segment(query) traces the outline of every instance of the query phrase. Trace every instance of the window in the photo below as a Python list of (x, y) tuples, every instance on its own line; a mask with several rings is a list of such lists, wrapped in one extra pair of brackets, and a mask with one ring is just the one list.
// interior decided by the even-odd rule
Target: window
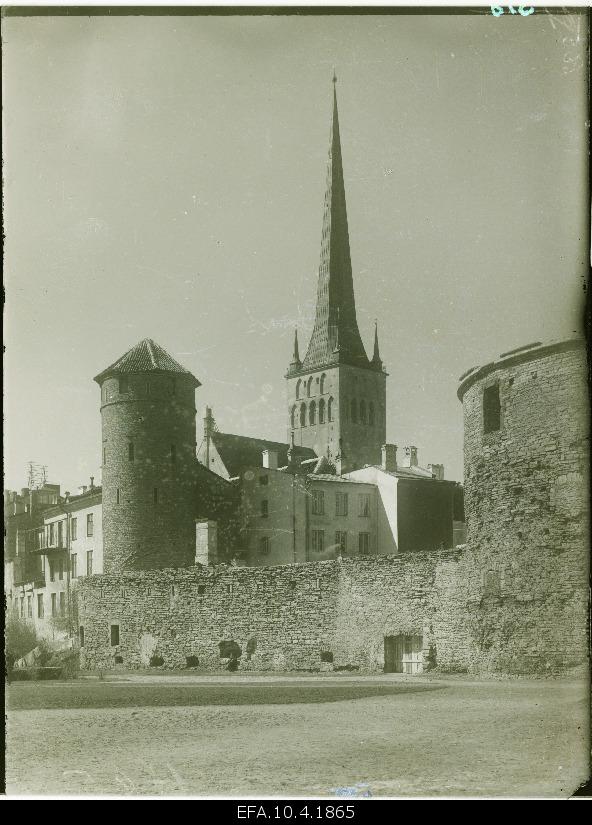
[(88, 551), (87, 554), (86, 575), (88, 576), (92, 576), (93, 574), (93, 551)]
[(495, 384), (485, 388), (483, 395), (483, 427), (484, 433), (494, 432), (500, 430), (501, 424), (501, 409), (499, 391), (499, 384)]
[(71, 578), (77, 578), (77, 554), (71, 554)]
[(49, 559), (49, 566), (50, 580), (52, 583), (55, 579), (55, 566), (54, 561), (53, 559)]
[(25, 613), (25, 600), (23, 595), (20, 600), (20, 617), (24, 619)]
[(170, 448), (170, 452), (171, 462), (174, 463), (176, 462), (176, 456), (177, 458), (176, 449), (176, 444), (171, 444)]
[(359, 535), (359, 555), (368, 555), (369, 551), (369, 544), (370, 534), (366, 532), (360, 532)]
[(58, 547), (62, 547), (63, 545), (63, 523), (61, 520), (58, 524), (57, 533), (58, 531)]
[(313, 383), (313, 378), (312, 376), (308, 378), (307, 387), (307, 396), (310, 397)]
[(59, 595), (59, 607), (60, 617), (64, 617), (66, 613), (66, 603), (65, 598), (66, 594), (62, 591)]
[(268, 501), (267, 499), (263, 499), (260, 504), (261, 510), (261, 515), (263, 518), (267, 518), (269, 514), (268, 505)]
[(315, 515), (323, 515), (325, 511), (324, 510), (324, 492), (321, 490), (312, 490), (312, 513)]
[(324, 552), (324, 530), (312, 530), (311, 536), (312, 540), (312, 548), (313, 552), (320, 553)]
[(119, 382), (119, 394), (126, 393), (129, 391), (129, 382), (128, 377), (120, 377)]
[(337, 492), (336, 495), (336, 516), (346, 516), (348, 513), (348, 494)]
[(79, 630), (79, 641), (80, 647), (84, 647), (84, 627), (80, 625)]
[(311, 426), (316, 424), (316, 404), (314, 400), (310, 402), (309, 413), (309, 423)]
[(71, 519), (71, 540), (73, 541), (77, 540), (77, 518), (75, 517)]
[(128, 444), (128, 460), (132, 463), (135, 459), (135, 454), (133, 441)]
[(32, 595), (28, 595), (27, 598), (27, 617), (29, 618), (33, 618), (32, 601)]
[(259, 544), (259, 553), (262, 555), (268, 555), (270, 552), (270, 539), (268, 536), (260, 537)]
[(301, 379), (299, 379), (296, 384), (296, 394), (295, 396), (297, 400), (300, 398), (301, 388), (302, 383)]
[(103, 466), (106, 466), (107, 463), (106, 458), (107, 454), (106, 451), (106, 447), (103, 447)]
[(116, 488), (116, 504), (120, 505), (120, 488)]
[(303, 402), (300, 407), (300, 426), (305, 428), (306, 424), (306, 406), (304, 402)]
[(344, 554), (347, 552), (347, 531), (335, 531), (335, 544), (338, 546), (341, 553)]
[(55, 546), (55, 523), (51, 523), (49, 526), (49, 545), (51, 546)]
[(115, 624), (110, 626), (110, 643), (112, 647), (119, 645), (120, 641), (119, 625)]
[(52, 592), (51, 597), (51, 614), (54, 619), (57, 615), (57, 594)]
[(320, 379), (320, 393), (321, 395), (325, 393), (326, 389), (326, 375), (324, 374), (323, 373)]
[(368, 417), (368, 423), (370, 426), (374, 426), (375, 422), (375, 415), (374, 406), (373, 401), (369, 402)]
[(153, 488), (153, 504), (156, 505), (158, 504), (158, 488), (154, 487), (156, 488)]
[(63, 580), (64, 576), (64, 558), (60, 556), (59, 560), (58, 561), (58, 576), (59, 580)]
[(359, 499), (359, 516), (364, 517), (370, 517), (370, 494), (360, 494)]
[(332, 397), (328, 399), (327, 410), (327, 419), (329, 422), (333, 421), (333, 399)]
[(359, 415), (360, 421), (362, 424), (366, 424), (366, 405), (364, 400), (363, 399), (360, 403), (359, 408)]
[(268, 477), (267, 475), (263, 475), (259, 477), (259, 484), (263, 486), (268, 485)]
[(44, 618), (44, 603), (43, 594), (38, 594), (37, 597), (37, 610), (38, 618)]
[(352, 423), (357, 423), (357, 403), (355, 399), (352, 399), (351, 404), (351, 419)]
[(87, 516), (87, 537), (92, 537), (94, 533), (94, 520), (93, 518), (94, 514), (92, 513), (88, 513)]
[(325, 403), (324, 399), (319, 400), (318, 411), (318, 416), (319, 424), (321, 424), (325, 423)]

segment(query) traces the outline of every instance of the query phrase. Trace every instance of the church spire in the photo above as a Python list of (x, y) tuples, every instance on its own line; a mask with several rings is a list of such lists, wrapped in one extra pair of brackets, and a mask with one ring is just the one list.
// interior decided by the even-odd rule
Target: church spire
[(374, 349), (373, 353), (373, 357), (371, 362), (372, 366), (377, 369), (381, 370), (383, 365), (380, 357), (379, 348), (378, 336), (377, 321), (375, 321)]
[(296, 327), (294, 335), (294, 346), (292, 362), (291, 361), (290, 367), (292, 370), (296, 370), (300, 369), (302, 365), (300, 359), (299, 354), (298, 333)]
[(335, 363), (345, 363), (368, 368), (369, 362), (357, 327), (343, 172), (336, 88), (336, 76), (334, 72), (333, 79), (333, 108), (324, 211), (315, 321), (312, 335), (302, 367), (306, 370)]

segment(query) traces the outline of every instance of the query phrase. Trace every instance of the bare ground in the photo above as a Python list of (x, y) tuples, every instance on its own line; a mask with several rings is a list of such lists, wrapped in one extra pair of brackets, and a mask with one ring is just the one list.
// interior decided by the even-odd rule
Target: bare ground
[(8, 794), (109, 794), (227, 796), (334, 796), (340, 787), (359, 788), (373, 796), (570, 796), (589, 773), (588, 684), (584, 681), (432, 679), (395, 676), (246, 676), (238, 674), (216, 676), (130, 675), (124, 677), (54, 683), (15, 683), (8, 689), (7, 786)]

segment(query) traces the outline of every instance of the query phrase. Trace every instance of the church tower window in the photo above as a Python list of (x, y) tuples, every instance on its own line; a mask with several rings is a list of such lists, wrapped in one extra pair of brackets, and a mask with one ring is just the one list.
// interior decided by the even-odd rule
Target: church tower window
[(318, 418), (319, 424), (324, 424), (325, 422), (325, 403), (324, 399), (321, 398), (319, 402), (318, 411)]
[(327, 418), (329, 422), (333, 421), (333, 417), (334, 413), (333, 411), (334, 401), (332, 397), (330, 397), (328, 401), (327, 410)]
[(310, 402), (309, 413), (309, 423), (311, 426), (316, 424), (316, 404), (314, 400)]
[(303, 402), (300, 407), (300, 426), (305, 428), (306, 424), (306, 404)]

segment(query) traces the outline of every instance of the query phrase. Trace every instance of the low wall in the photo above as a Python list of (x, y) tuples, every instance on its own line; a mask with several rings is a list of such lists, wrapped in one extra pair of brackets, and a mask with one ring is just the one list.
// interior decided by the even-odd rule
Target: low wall
[[(476, 672), (537, 673), (558, 672), (587, 659), (587, 594), (582, 552), (557, 562), (553, 581), (544, 576), (545, 566), (533, 570), (530, 589), (507, 573), (501, 576), (485, 567), (479, 549), (468, 548), (327, 561), (265, 568), (201, 567), (97, 576), (78, 580), (77, 592), (78, 621), (84, 632), (81, 663), (84, 668), (107, 668), (119, 664), (130, 669), (159, 664), (175, 669), (195, 665), (216, 671), (227, 665), (234, 651), (237, 668), (248, 670), (306, 670), (355, 669), (365, 672), (381, 672), (384, 667), (384, 640), (386, 636), (422, 636), (424, 668), (436, 667), (443, 672)], [(562, 577), (560, 568), (572, 563), (571, 575)], [(111, 635), (111, 626), (118, 627), (118, 637)]]

